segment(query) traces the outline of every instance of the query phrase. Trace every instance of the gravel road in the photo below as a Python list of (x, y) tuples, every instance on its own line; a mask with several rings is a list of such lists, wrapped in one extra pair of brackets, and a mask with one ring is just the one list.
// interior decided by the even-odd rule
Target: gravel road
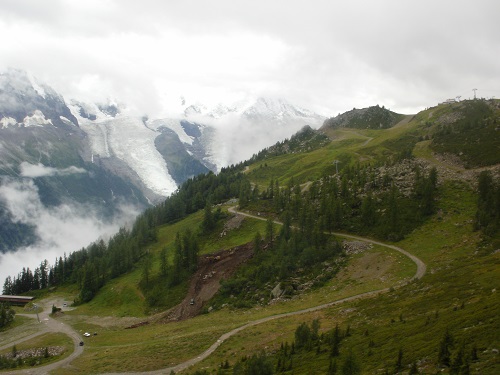
[[(175, 366), (154, 371), (137, 373), (110, 373), (107, 375), (129, 374), (148, 374), (152, 375), (161, 374), (170, 374), (173, 370), (176, 374), (196, 364), (208, 357), (227, 339), (245, 329), (254, 326), (273, 320), (316, 311), (330, 307), (338, 304), (363, 298), (371, 297), (389, 291), (391, 288), (385, 288), (364, 293), (341, 299), (317, 306), (297, 311), (279, 314), (249, 322), (222, 335), (205, 351), (196, 357)], [(47, 332), (62, 332), (71, 337), (74, 343), (74, 351), (71, 355), (64, 359), (46, 366), (30, 369), (6, 372), (2, 372), (2, 374), (47, 374), (52, 370), (69, 366), (74, 359), (83, 353), (84, 347), (79, 345), (81, 338), (79, 333), (74, 330), (68, 325), (50, 318), (48, 306), (52, 307), (53, 301), (46, 301), (44, 308), (44, 312), (40, 313), (40, 319), (43, 326), (39, 332), (12, 342), (0, 348), (2, 350), (13, 346)], [(421, 278), (426, 273), (426, 267), (425, 263), (415, 256), (402, 248), (366, 238), (342, 233), (332, 233), (335, 235), (366, 242), (390, 248), (403, 254), (411, 259), (417, 265), (417, 270), (412, 280)], [(261, 220), (268, 220), (265, 218), (237, 211), (235, 207), (230, 207), (229, 212)], [(25, 315), (33, 318), (37, 317), (33, 315)], [(282, 224), (281, 222), (275, 221), (276, 224)]]

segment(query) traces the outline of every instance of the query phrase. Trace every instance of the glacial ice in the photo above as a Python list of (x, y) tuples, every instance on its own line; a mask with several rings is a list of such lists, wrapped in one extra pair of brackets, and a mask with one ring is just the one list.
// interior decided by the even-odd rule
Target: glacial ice
[(101, 157), (107, 157), (114, 156), (122, 160), (133, 170), (134, 170), (146, 186), (154, 192), (165, 197), (169, 195), (177, 189), (177, 185), (170, 175), (165, 161), (154, 145), (154, 141), (159, 133), (146, 127), (140, 118), (136, 117), (119, 117), (114, 119), (101, 122), (81, 121), (80, 126), (89, 136), (91, 143), (92, 153)]

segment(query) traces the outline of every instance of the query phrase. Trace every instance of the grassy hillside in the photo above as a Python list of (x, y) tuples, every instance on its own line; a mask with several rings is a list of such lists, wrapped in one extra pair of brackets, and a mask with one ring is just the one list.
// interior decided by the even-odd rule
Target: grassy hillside
[[(350, 335), (343, 339), (339, 356), (331, 357), (331, 347), (324, 337), (319, 343), (319, 354), (316, 343), (311, 350), (299, 350), (292, 356), (293, 370), (279, 372), (287, 374), (326, 374), (331, 360), (335, 360), (340, 367), (350, 352), (354, 353), (361, 365), (362, 373), (394, 372), (399, 350), (403, 351), (402, 371), (407, 372), (414, 361), (421, 373), (434, 373), (440, 370), (437, 364), (440, 343), (447, 330), (454, 336), (454, 345), (450, 355), (453, 361), (461, 347), (465, 346), (465, 355), (470, 359), (471, 373), (494, 374), (499, 370), (498, 355), (495, 350), (499, 343), (497, 333), (499, 328), (498, 309), (500, 298), (496, 292), (500, 273), (498, 252), (480, 251), (482, 240), (480, 233), (472, 232), (470, 218), (474, 213), (474, 196), (468, 186), (449, 182), (443, 188), (440, 208), (444, 211), (398, 244), (424, 260), (428, 266), (428, 273), (423, 279), (376, 298), (346, 304), (323, 311), (271, 323), (247, 330), (237, 341), (253, 344), (241, 351), (235, 339), (228, 342), (220, 354), (199, 367), (210, 365), (214, 367), (228, 358), (232, 368), (235, 363), (234, 357), (238, 358), (266, 347), (274, 368), (278, 365), (280, 344), (294, 341), (296, 329), (302, 321), (310, 324), (315, 319), (320, 319), (321, 331), (325, 336), (338, 324), (344, 332), (349, 327)], [(477, 351), (478, 360), (471, 360), (470, 355), (473, 350)]]
[(500, 160), (500, 138), (499, 133), (500, 100), (474, 100), (454, 104), (443, 108), (438, 108), (436, 112), (431, 114), (430, 119), (426, 121), (427, 126), (434, 127), (432, 149), (436, 152), (454, 154), (468, 168), (498, 164)]
[[(477, 103), (461, 103), (458, 112), (448, 105), (432, 108), (387, 129), (331, 128), (326, 131), (331, 142), (311, 131), (262, 153), (244, 166), (199, 178), (183, 186), (177, 195), (156, 210), (147, 211), (136, 224), (130, 238), (138, 243), (138, 259), (130, 271), (106, 281), (92, 300), (59, 317), (81, 332), (94, 331), (100, 334), (85, 340), (85, 352), (73, 362), (71, 369), (58, 370), (54, 373), (93, 373), (159, 370), (198, 356), (225, 333), (259, 319), (297, 311), (375, 290), (388, 290), (377, 295), (249, 326), (225, 340), (211, 356), (189, 369), (187, 373), (238, 374), (259, 363), (272, 369), (274, 373), (311, 374), (342, 373), (347, 365), (361, 369), (350, 373), (452, 373), (497, 374), (500, 370), (498, 350), (500, 257), (498, 251), (499, 231), (482, 232), (475, 223), (478, 199), (477, 176), (481, 170), (469, 169), (449, 160), (455, 137), (469, 136), (467, 125), (457, 125), (444, 139), (441, 133), (471, 105), (475, 118), (484, 110), (486, 125), (472, 122), (470, 127), (481, 132), (497, 121), (498, 113)], [(203, 279), (204, 275), (186, 273), (180, 283), (171, 286), (169, 277), (162, 275), (163, 253), (172, 273), (182, 245), (176, 238), (185, 234), (197, 242), (199, 257), (224, 251), (235, 252), (235, 247), (246, 244), (255, 253), (222, 283), (224, 290), (206, 302), (199, 316), (181, 321), (168, 321), (166, 310), (182, 302), (191, 288), (190, 277)], [(409, 282), (417, 267), (409, 258), (384, 246), (361, 247), (358, 251), (327, 252), (346, 239), (328, 234), (336, 230), (386, 240), (397, 240), (395, 244), (422, 259), (428, 267), (423, 279)], [(461, 149), (463, 160), (478, 160), (478, 146)], [(56, 292), (77, 297), (79, 290), (73, 284), (60, 287)], [(252, 216), (241, 217), (236, 224), (229, 208), (235, 205)], [(493, 179), (498, 187), (498, 160), (494, 157), (488, 159)], [(483, 154), (495, 155), (496, 139), (481, 146)], [(437, 171), (437, 183), (429, 198), (426, 186), (430, 186), (433, 166)], [(278, 284), (287, 292), (276, 299), (270, 294)], [(205, 202), (226, 202), (207, 211)], [(283, 221), (284, 226), (273, 223), (266, 218)], [(214, 222), (207, 225), (209, 212)], [(312, 334), (303, 339), (308, 328)]]

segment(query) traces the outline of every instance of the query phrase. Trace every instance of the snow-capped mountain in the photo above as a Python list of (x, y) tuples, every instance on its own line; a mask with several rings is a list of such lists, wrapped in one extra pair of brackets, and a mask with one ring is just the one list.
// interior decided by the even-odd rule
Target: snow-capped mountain
[[(39, 207), (58, 208), (65, 204), (90, 206), (85, 211), (95, 213), (94, 217), (113, 216), (125, 203), (139, 208), (159, 201), (176, 190), (178, 185), (190, 177), (245, 160), (262, 149), (290, 136), (306, 125), (317, 128), (324, 121), (323, 117), (294, 106), (282, 99), (261, 98), (211, 106), (182, 102), (182, 115), (168, 118), (152, 118), (136, 116), (129, 111), (126, 105), (114, 100), (103, 103), (84, 103), (76, 99), (66, 100), (48, 85), (41, 83), (25, 72), (12, 69), (0, 74), (0, 220), (18, 226), (19, 231), (36, 237), (36, 224), (19, 218), (11, 204), (12, 191), (4, 188), (16, 183), (15, 189), (28, 190), (40, 201)], [(20, 236), (4, 242), (22, 244), (21, 238), (31, 238), (27, 236)]]
[(12, 251), (22, 246), (32, 247), (37, 243), (53, 250), (61, 245), (64, 251), (77, 249), (109, 231), (113, 232), (147, 206), (148, 202), (141, 190), (129, 180), (122, 178), (90, 160), (91, 152), (87, 134), (80, 127), (76, 118), (61, 96), (48, 86), (37, 82), (23, 71), (10, 70), (0, 75), (0, 163), (0, 253)]
[(207, 159), (213, 162), (218, 168), (245, 160), (262, 149), (270, 146), (294, 134), (306, 125), (316, 128), (320, 126), (326, 118), (311, 111), (297, 107), (282, 99), (261, 98), (241, 100), (230, 105), (218, 104), (212, 107), (197, 103), (185, 106), (183, 114), (187, 119), (211, 125), (213, 129), (211, 142), (207, 144)]
[(80, 128), (86, 133), (90, 150), (89, 160), (93, 163), (98, 163), (117, 175), (131, 180), (139, 187), (153, 204), (175, 191), (180, 183), (197, 174), (208, 172), (212, 164), (202, 162), (203, 156), (199, 144), (204, 132), (204, 126), (173, 119), (153, 120), (128, 114), (126, 109), (115, 105), (104, 107), (113, 108), (112, 113), (103, 111), (103, 106), (83, 104), (73, 101), (70, 107), (78, 120)]
[[(306, 125), (317, 127), (321, 125), (325, 118), (307, 110), (296, 107), (282, 99), (259, 98), (243, 100), (227, 105), (221, 103), (211, 107), (200, 104), (189, 104), (183, 99), (183, 114), (176, 118), (151, 119), (130, 114), (126, 106), (115, 101), (104, 103), (85, 103), (75, 100), (67, 101), (46, 84), (40, 83), (24, 71), (10, 70), (0, 75), (0, 129), (44, 127), (54, 132), (59, 128), (59, 138), (63, 135), (77, 139), (78, 147), (74, 150), (82, 162), (97, 165), (117, 176), (133, 183), (152, 202), (169, 195), (181, 183), (191, 176), (210, 170), (217, 171), (222, 167), (244, 160), (260, 150), (292, 135)], [(7, 150), (17, 147), (15, 141)], [(2, 159), (4, 166), (9, 158)]]
[(35, 78), (27, 74), (26, 72), (13, 69), (10, 69), (0, 75), (0, 122), (2, 129), (11, 126), (25, 127), (51, 125), (64, 128), (69, 125), (76, 125), (76, 120), (66, 105), (64, 99), (50, 87), (42, 83), (37, 82)]
[(315, 127), (323, 122), (325, 118), (310, 111), (295, 106), (282, 99), (273, 100), (259, 97), (253, 105), (245, 109), (242, 115), (248, 121), (254, 123), (274, 124), (283, 126), (298, 125), (300, 128), (306, 124), (311, 125)]
[(277, 126), (290, 126), (291, 124), (298, 123), (302, 126), (306, 124), (316, 126), (322, 123), (325, 119), (325, 117), (308, 110), (293, 105), (281, 98), (275, 99), (259, 97), (254, 99), (241, 100), (230, 105), (220, 103), (211, 108), (205, 105), (197, 103), (185, 107), (183, 115), (187, 118), (200, 118), (213, 123), (210, 119), (216, 120), (235, 119), (244, 120), (257, 125), (262, 124)]

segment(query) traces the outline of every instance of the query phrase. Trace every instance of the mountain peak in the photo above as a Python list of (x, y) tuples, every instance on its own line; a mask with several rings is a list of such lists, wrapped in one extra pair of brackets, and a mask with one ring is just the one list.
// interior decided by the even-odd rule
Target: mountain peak
[[(57, 127), (61, 126), (64, 127), (71, 123), (78, 126), (78, 121), (71, 113), (62, 96), (49, 86), (45, 84), (39, 83), (35, 77), (23, 70), (10, 68), (0, 74), (0, 120), (5, 118), (10, 119), (14, 119), (16, 123), (23, 124), (24, 119), (35, 116), (39, 119), (45, 119), (41, 122), (50, 123)], [(63, 118), (69, 121), (63, 121)]]
[(243, 115), (246, 119), (252, 121), (269, 122), (271, 121), (279, 124), (283, 124), (291, 122), (301, 122), (302, 125), (309, 124), (314, 126), (320, 124), (325, 118), (313, 112), (291, 104), (284, 99), (280, 98), (275, 99), (262, 97), (259, 97), (252, 106), (246, 109)]
[(321, 129), (332, 128), (341, 128), (345, 127), (349, 128), (370, 129), (374, 129), (389, 128), (397, 124), (405, 116), (392, 111), (391, 111), (383, 106), (376, 105), (370, 107), (359, 109), (354, 108), (351, 110), (337, 116), (327, 119), (322, 125)]

